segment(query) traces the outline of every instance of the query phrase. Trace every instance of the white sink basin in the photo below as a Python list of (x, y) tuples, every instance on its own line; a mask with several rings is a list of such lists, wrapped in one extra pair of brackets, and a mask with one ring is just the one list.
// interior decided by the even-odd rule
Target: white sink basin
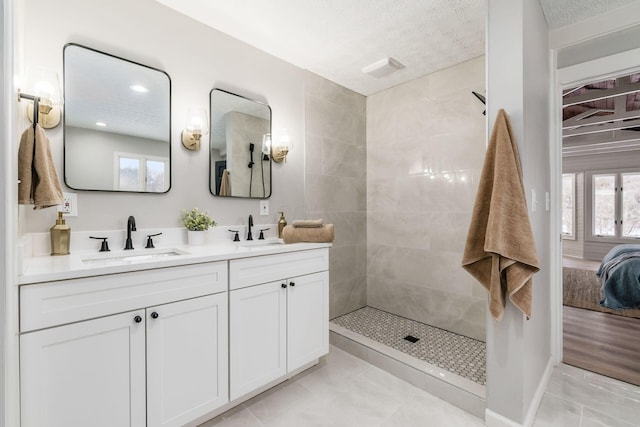
[(84, 264), (91, 264), (132, 263), (151, 260), (155, 260), (177, 256), (188, 254), (188, 252), (173, 248), (166, 249), (145, 249), (123, 252), (105, 253), (81, 259)]
[(239, 244), (239, 246), (249, 248), (254, 248), (267, 247), (275, 245), (281, 245), (285, 243), (282, 240), (273, 238), (272, 239), (258, 240), (250, 241), (246, 241)]

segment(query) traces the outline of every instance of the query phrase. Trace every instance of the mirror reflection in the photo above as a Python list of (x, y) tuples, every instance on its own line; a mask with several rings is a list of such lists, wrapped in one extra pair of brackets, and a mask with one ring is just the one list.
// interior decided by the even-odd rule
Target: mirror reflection
[(268, 198), (271, 194), (271, 147), (270, 143), (271, 125), (271, 110), (269, 106), (220, 89), (213, 89), (210, 94), (211, 127), (210, 136), (210, 191), (213, 195), (223, 197)]
[(164, 193), (170, 189), (170, 168), (171, 164), (170, 145), (170, 78), (165, 72), (76, 44), (67, 44), (64, 49), (64, 96), (65, 100), (64, 129), (64, 176), (66, 185), (72, 189), (127, 192)]

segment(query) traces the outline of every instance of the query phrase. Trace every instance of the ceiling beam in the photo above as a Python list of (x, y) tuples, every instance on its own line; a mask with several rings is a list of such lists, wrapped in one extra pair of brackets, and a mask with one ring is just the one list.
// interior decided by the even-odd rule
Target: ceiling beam
[(604, 132), (618, 130), (626, 129), (636, 127), (640, 127), (640, 119), (635, 119), (622, 122), (617, 122), (609, 123), (598, 126), (586, 126), (575, 129), (563, 131), (563, 138)]
[(562, 147), (575, 147), (591, 145), (597, 146), (598, 145), (605, 145), (620, 142), (627, 142), (640, 140), (640, 132), (622, 130), (609, 133), (610, 134), (596, 134), (586, 135), (580, 138), (571, 138), (563, 140)]
[(631, 84), (604, 90), (594, 89), (584, 94), (571, 97), (567, 97), (563, 99), (563, 107), (589, 102), (611, 97), (630, 94), (640, 92), (640, 82)]
[[(592, 116), (594, 114), (601, 111), (607, 111), (612, 112), (612, 110), (600, 110), (592, 109), (594, 110), (587, 111), (564, 121), (563, 124), (563, 130), (568, 129), (574, 129), (583, 126), (599, 125), (624, 120), (628, 120), (640, 118), (640, 110), (631, 111), (623, 113), (592, 117), (587, 119), (586, 117)], [(585, 113), (590, 113), (585, 116)], [(581, 118), (582, 115), (585, 118)]]

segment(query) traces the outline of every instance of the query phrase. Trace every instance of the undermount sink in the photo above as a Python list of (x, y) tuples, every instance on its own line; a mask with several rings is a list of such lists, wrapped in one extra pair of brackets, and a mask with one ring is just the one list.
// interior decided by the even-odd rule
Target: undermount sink
[(189, 254), (187, 252), (173, 248), (169, 248), (167, 249), (142, 249), (138, 252), (130, 253), (126, 253), (120, 252), (111, 254), (111, 253), (101, 254), (81, 259), (84, 264), (96, 264), (119, 263), (131, 263), (150, 260), (154, 260)]
[(244, 247), (250, 248), (261, 247), (284, 244), (283, 240), (277, 239), (265, 239), (267, 240), (262, 240), (246, 241), (239, 244), (239, 246)]

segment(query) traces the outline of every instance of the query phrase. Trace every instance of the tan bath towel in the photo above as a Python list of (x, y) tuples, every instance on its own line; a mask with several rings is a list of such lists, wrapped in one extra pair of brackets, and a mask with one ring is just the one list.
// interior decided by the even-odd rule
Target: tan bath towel
[(57, 172), (52, 158), (49, 140), (41, 127), (37, 125), (34, 132), (33, 126), (29, 126), (22, 134), (18, 154), (18, 177), (20, 181), (18, 191), (19, 204), (33, 204), (35, 209), (41, 209), (63, 204), (63, 200), (61, 187)]
[(529, 219), (518, 151), (506, 112), (501, 109), (498, 113), (488, 146), (463, 257), (463, 267), (479, 281), (489, 292), (489, 309), (494, 318), (498, 320), (502, 318), (507, 296), (529, 319), (531, 315), (531, 300), (532, 296), (531, 281), (533, 274), (539, 270), (539, 263)]
[(301, 242), (324, 243), (331, 243), (334, 239), (334, 224), (327, 224), (320, 227), (309, 228), (299, 227), (294, 227), (290, 225), (285, 226), (283, 230), (283, 239), (285, 243), (297, 243)]
[(224, 169), (223, 172), (221, 179), (221, 183), (219, 191), (219, 196), (230, 196), (230, 188), (229, 177), (229, 173), (227, 169)]
[(295, 220), (291, 223), (293, 227), (302, 228), (318, 228), (323, 226), (323, 221), (322, 219), (319, 219), (315, 220)]

